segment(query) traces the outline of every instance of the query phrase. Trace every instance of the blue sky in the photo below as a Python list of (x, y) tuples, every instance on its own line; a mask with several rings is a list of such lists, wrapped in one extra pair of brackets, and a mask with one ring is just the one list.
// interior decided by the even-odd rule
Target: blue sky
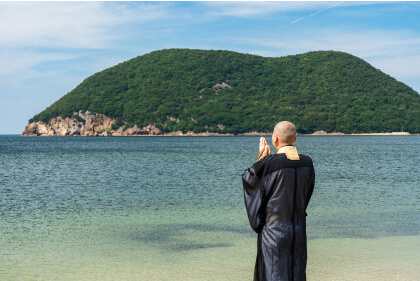
[(219, 2), (0, 2), (0, 134), (20, 134), (31, 117), (40, 112), (74, 88), (90, 75), (129, 59), (157, 50), (170, 48), (221, 49), (272, 57), (298, 54), (310, 51), (325, 50), (343, 51), (362, 58), (375, 67), (403, 82), (420, 93), (420, 11), (420, 2)]

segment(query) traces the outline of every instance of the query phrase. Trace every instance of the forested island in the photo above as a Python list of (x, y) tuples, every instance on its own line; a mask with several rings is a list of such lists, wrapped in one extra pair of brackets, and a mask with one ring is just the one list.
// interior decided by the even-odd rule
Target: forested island
[(270, 132), (279, 120), (288, 120), (296, 124), (299, 133), (308, 134), (318, 131), (350, 133), (383, 133), (403, 130), (410, 133), (420, 133), (420, 95), (411, 88), (373, 67), (362, 59), (346, 53), (333, 51), (318, 51), (276, 58), (259, 56), (228, 51), (219, 51), (180, 49), (166, 49), (143, 55), (104, 70), (89, 77), (71, 91), (40, 113), (31, 118), (22, 135), (147, 135), (200, 133), (241, 134), (255, 132)]

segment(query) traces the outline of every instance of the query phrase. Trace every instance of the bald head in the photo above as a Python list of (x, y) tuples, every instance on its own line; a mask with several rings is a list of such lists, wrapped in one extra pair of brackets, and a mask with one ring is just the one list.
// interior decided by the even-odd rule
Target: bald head
[(293, 144), (296, 140), (296, 128), (294, 124), (290, 122), (286, 121), (282, 121), (282, 122), (277, 123), (274, 129), (273, 136), (276, 135), (278, 139), (279, 143), (288, 144), (288, 145)]

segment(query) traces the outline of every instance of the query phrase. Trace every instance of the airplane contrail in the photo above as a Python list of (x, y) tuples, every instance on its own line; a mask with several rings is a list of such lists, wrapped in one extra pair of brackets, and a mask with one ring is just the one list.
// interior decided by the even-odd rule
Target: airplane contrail
[(312, 17), (324, 11), (335, 7), (339, 5), (345, 1), (340, 1), (342, 2), (335, 3), (335, 4), (320, 10), (314, 13), (309, 15), (310, 16), (302, 17), (300, 18), (295, 20), (290, 23), (283, 26), (284, 27), (291, 24), (294, 24), (304, 19)]

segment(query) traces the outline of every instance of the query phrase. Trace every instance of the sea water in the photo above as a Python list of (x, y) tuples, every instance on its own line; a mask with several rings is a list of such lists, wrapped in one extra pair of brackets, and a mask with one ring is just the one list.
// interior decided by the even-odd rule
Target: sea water
[[(241, 175), (257, 159), (259, 137), (51, 137), (39, 138), (2, 135), (0, 139), (0, 280), (252, 280), (256, 253), (256, 234), (250, 229), (244, 206)], [(312, 157), (316, 171), (316, 187), (307, 211), (308, 261), (307, 274), (308, 280), (420, 280), (420, 136), (301, 136), (296, 143), (299, 152)]]

